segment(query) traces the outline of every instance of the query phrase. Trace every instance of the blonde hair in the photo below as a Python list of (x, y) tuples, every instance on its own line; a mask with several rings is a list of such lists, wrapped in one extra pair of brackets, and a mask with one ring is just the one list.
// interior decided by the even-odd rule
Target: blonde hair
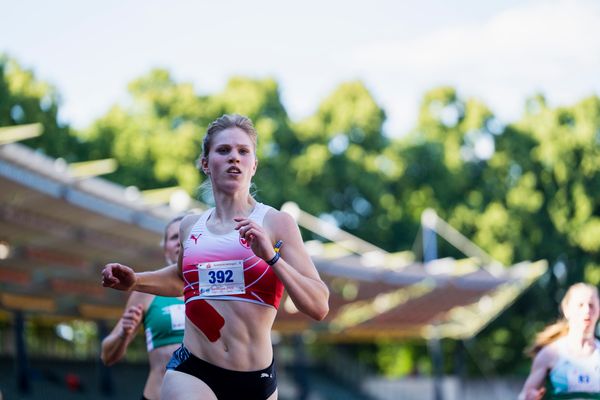
[(540, 332), (536, 336), (534, 343), (526, 350), (526, 354), (533, 357), (544, 347), (549, 344), (568, 334), (569, 330), (568, 322), (565, 316), (565, 310), (569, 303), (574, 292), (578, 290), (585, 289), (592, 291), (598, 298), (598, 291), (596, 287), (592, 285), (580, 282), (570, 286), (561, 301), (560, 305), (561, 317), (554, 323), (547, 326)]
[(227, 129), (236, 127), (246, 132), (252, 141), (256, 151), (257, 137), (257, 132), (252, 122), (248, 117), (237, 114), (225, 114), (215, 120), (208, 126), (206, 134), (203, 140), (202, 149), (202, 154), (203, 158), (207, 158), (212, 144), (212, 138), (218, 133)]

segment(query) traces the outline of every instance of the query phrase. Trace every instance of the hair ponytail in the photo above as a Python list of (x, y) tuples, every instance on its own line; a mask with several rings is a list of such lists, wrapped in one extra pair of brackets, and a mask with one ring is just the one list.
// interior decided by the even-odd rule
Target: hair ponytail
[(561, 337), (567, 335), (568, 331), (568, 323), (566, 319), (561, 319), (553, 324), (547, 326), (540, 332), (536, 336), (534, 343), (530, 347), (526, 349), (525, 353), (529, 356), (534, 357), (542, 348), (551, 343), (557, 340)]

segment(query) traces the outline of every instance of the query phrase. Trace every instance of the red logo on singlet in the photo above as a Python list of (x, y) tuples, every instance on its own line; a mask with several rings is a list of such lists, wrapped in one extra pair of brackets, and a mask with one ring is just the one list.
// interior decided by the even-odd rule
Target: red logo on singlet
[(240, 241), (241, 245), (245, 247), (246, 248), (250, 248), (250, 246), (248, 242), (245, 238), (241, 237), (240, 236)]
[(191, 236), (190, 234), (190, 239), (193, 239), (195, 243), (196, 245), (197, 243), (197, 241), (202, 234), (199, 234), (196, 236), (192, 234)]

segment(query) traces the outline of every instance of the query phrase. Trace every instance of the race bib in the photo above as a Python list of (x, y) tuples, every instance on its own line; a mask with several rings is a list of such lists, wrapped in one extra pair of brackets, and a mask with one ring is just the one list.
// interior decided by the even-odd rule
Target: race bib
[(245, 285), (243, 267), (243, 260), (231, 260), (229, 261), (223, 261), (204, 263), (198, 264), (199, 290), (201, 296), (214, 296), (238, 294), (245, 294)]
[(171, 323), (171, 330), (183, 330), (185, 326), (185, 304), (175, 304), (168, 307), (168, 311), (170, 315)]
[(600, 392), (600, 381), (597, 374), (592, 374), (587, 371), (583, 370), (574, 369), (567, 373), (568, 384), (568, 388), (569, 392)]

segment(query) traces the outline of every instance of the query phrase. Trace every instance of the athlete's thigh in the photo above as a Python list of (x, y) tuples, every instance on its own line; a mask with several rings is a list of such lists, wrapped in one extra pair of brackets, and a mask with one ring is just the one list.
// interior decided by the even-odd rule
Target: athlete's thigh
[(167, 370), (161, 388), (161, 400), (217, 400), (217, 398), (210, 388), (203, 382), (199, 379), (191, 375), (182, 372), (171, 370)]
[(270, 396), (269, 397), (267, 400), (277, 400), (278, 398), (278, 390), (276, 389), (274, 393)]

